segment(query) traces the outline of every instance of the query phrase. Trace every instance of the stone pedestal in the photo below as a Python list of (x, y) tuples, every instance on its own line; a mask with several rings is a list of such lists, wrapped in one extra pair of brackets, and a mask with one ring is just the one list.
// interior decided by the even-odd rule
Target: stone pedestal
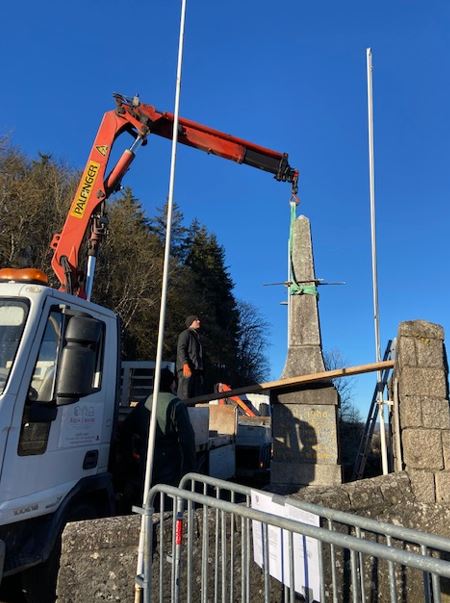
[[(294, 487), (306, 485), (335, 485), (341, 483), (337, 430), (338, 393), (332, 385), (317, 385), (299, 389), (272, 391), (273, 458), (271, 468), (271, 484), (276, 485), (286, 485)], [(324, 371), (318, 308), (318, 297), (310, 292), (290, 295), (289, 306), (288, 352), (282, 378)], [(302, 284), (314, 285), (315, 273), (309, 220), (301, 215), (295, 222), (293, 233), (293, 252), (292, 263), (296, 282), (310, 281)]]
[(398, 331), (396, 355), (395, 376), (397, 386), (392, 393), (399, 416), (398, 423), (392, 421), (395, 463), (397, 468), (405, 468), (409, 474), (416, 498), (421, 502), (450, 504), (450, 417), (448, 395), (448, 366), (444, 343), (444, 332), (442, 326), (420, 320), (401, 323)]

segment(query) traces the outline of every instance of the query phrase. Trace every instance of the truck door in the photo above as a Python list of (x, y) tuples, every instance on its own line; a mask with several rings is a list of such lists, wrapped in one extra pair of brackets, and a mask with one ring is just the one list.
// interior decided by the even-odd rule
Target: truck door
[[(63, 348), (66, 344), (65, 335), (70, 316), (59, 305), (48, 303), (30, 357), (29, 368), (24, 376), (15, 408), (7, 446), (0, 486), (0, 516), (3, 523), (53, 512), (65, 496), (82, 477), (106, 470), (112, 422), (113, 403), (109, 405), (105, 413), (105, 394), (112, 393), (108, 389), (108, 378), (103, 389), (106, 340), (107, 336), (105, 323), (101, 322), (100, 335), (95, 345), (95, 387), (93, 392), (73, 403), (62, 405), (56, 405), (56, 382)], [(117, 342), (108, 342), (115, 348)], [(71, 307), (71, 313), (77, 315)]]

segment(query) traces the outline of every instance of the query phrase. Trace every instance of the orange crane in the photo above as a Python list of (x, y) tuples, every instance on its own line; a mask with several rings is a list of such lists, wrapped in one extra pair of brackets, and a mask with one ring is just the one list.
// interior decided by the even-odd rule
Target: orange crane
[[(150, 134), (172, 138), (174, 118), (172, 113), (158, 111), (155, 107), (141, 103), (138, 97), (130, 98), (115, 93), (116, 108), (105, 113), (91, 149), (90, 154), (61, 232), (54, 235), (51, 244), (53, 251), (52, 268), (60, 283), (61, 290), (89, 299), (99, 244), (106, 233), (107, 223), (105, 212), (105, 201), (114, 192), (120, 189), (122, 179), (135, 157), (136, 150), (147, 143)], [(187, 119), (179, 118), (178, 142), (211, 154), (272, 173), (277, 180), (291, 182), (294, 196), (298, 187), (298, 171), (289, 165), (288, 155), (255, 144)], [(113, 144), (125, 131), (134, 138), (133, 144), (126, 149), (107, 175), (106, 172)], [(86, 236), (88, 237), (88, 256), (87, 275), (80, 266), (79, 255), (81, 246)]]

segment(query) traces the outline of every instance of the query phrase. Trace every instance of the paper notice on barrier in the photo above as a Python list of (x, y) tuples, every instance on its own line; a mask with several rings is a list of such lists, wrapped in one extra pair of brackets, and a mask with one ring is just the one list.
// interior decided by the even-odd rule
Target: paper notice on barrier
[[(283, 573), (285, 566), (283, 558), (282, 534), (282, 530), (274, 526), (262, 524), (261, 522), (253, 521), (252, 524), (253, 544), (254, 560), (262, 569), (264, 566), (264, 560), (267, 553), (268, 559), (267, 563), (270, 575), (284, 583), (283, 577)], [(273, 502), (271, 496), (252, 491), (251, 494), (251, 505), (253, 509), (279, 516), (284, 516), (284, 506)]]
[[(293, 537), (294, 565), (294, 587), (296, 592), (304, 595), (308, 593), (309, 600), (320, 601), (320, 580), (319, 557), (319, 542), (315, 539), (294, 532)], [(289, 504), (285, 505), (286, 516), (290, 519), (318, 527), (320, 526), (320, 518), (315, 514), (303, 510)], [(284, 542), (286, 548), (285, 554), (289, 560), (288, 540), (288, 536), (285, 531), (286, 536)], [(289, 571), (286, 572), (287, 578), (285, 584), (290, 587), (290, 580)]]
[[(253, 520), (252, 525), (254, 561), (262, 568), (264, 567), (264, 560), (267, 554), (267, 563), (269, 574), (290, 588), (290, 539), (289, 532), (277, 527), (263, 524)], [(303, 595), (307, 593), (310, 601), (320, 601), (319, 547), (317, 540), (294, 533), (292, 539), (292, 546), (294, 565), (294, 590)], [(253, 509), (316, 526), (320, 526), (320, 520), (318, 516), (307, 512), (289, 504), (280, 504), (272, 500), (272, 496), (252, 491), (251, 496), (251, 505)]]

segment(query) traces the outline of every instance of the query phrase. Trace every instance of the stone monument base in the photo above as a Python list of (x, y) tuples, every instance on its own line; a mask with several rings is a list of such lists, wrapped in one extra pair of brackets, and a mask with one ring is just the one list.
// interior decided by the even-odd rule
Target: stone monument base
[(335, 464), (319, 464), (291, 462), (287, 463), (272, 461), (271, 466), (271, 484), (275, 484), (278, 486), (321, 486), (325, 485), (330, 486), (338, 486), (342, 482), (340, 465)]

